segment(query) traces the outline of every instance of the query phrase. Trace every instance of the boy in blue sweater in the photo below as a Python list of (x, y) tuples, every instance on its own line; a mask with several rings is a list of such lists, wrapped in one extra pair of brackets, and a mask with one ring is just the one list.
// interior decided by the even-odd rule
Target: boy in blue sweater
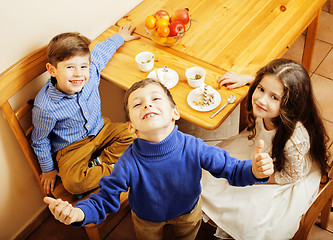
[(89, 199), (80, 202), (74, 207), (60, 199), (44, 198), (44, 202), (49, 204), (49, 208), (55, 218), (64, 223), (80, 226), (90, 223), (98, 223), (106, 219), (106, 214), (116, 212), (120, 206), (119, 196), (121, 192), (129, 191), (129, 203), (132, 210), (132, 218), (138, 239), (162, 239), (163, 226), (172, 223), (177, 239), (195, 239), (201, 223), (201, 202), (200, 198), (201, 188), (200, 184), (202, 168), (210, 172), (213, 176), (226, 178), (232, 186), (242, 186), (265, 182), (273, 172), (273, 162), (267, 153), (261, 153), (263, 142), (259, 144), (252, 160), (240, 161), (232, 157), (225, 151), (217, 147), (206, 145), (202, 140), (178, 131), (175, 121), (181, 118), (178, 109), (169, 91), (160, 82), (150, 79), (145, 79), (136, 83), (126, 92), (124, 105), (127, 116), (129, 120), (127, 124), (130, 133), (136, 133), (138, 137), (125, 151), (116, 164), (110, 176), (103, 177), (100, 182), (100, 190), (98, 194), (92, 194)]

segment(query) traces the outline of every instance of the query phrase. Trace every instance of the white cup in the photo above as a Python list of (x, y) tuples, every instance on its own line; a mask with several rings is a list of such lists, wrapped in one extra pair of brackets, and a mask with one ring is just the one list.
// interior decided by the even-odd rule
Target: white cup
[(206, 72), (203, 68), (199, 67), (193, 67), (186, 69), (185, 75), (187, 79), (189, 85), (194, 88), (200, 87), (204, 82), (205, 78)]
[(140, 70), (144, 72), (147, 72), (152, 70), (154, 66), (154, 61), (155, 57), (153, 53), (145, 51), (146, 52), (140, 52), (140, 53), (136, 55), (135, 60), (137, 63)]

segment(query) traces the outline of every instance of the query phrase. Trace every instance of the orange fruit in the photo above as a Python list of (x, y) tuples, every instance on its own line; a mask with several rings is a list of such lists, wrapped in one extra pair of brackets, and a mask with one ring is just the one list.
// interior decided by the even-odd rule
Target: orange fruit
[(148, 16), (145, 21), (145, 24), (147, 28), (151, 29), (155, 28), (156, 22), (156, 18), (153, 16)]
[(168, 36), (170, 32), (170, 28), (167, 26), (159, 26), (157, 29), (157, 35), (161, 37), (166, 37)]
[(172, 14), (170, 18), (170, 22), (174, 22), (176, 19), (176, 15), (174, 14)]
[(167, 37), (166, 43), (168, 44), (172, 44), (176, 43), (178, 39), (175, 37), (169, 37), (168, 39)]
[(161, 26), (168, 26), (170, 23), (168, 19), (158, 19), (156, 22), (156, 26), (157, 28)]
[(155, 29), (152, 30), (151, 33), (153, 36), (158, 36), (156, 27)]
[(164, 44), (167, 40), (167, 38), (163, 37), (154, 37), (155, 42), (159, 43), (160, 44)]

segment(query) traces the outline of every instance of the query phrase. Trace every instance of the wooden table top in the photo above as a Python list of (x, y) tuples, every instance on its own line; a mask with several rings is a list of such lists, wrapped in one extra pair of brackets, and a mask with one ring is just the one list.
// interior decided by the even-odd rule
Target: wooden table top
[[(171, 49), (158, 46), (148, 39), (142, 37), (141, 39), (127, 42), (120, 48), (119, 48), (110, 61), (101, 73), (102, 78), (111, 81), (123, 89), (127, 89), (135, 82), (147, 77), (148, 72), (141, 72), (138, 67), (135, 58), (136, 54), (143, 51), (151, 51), (155, 56), (155, 62), (154, 69), (163, 67), (166, 65), (177, 72), (179, 76), (179, 81), (176, 86), (170, 89), (170, 91), (180, 111), (181, 117), (188, 121), (207, 129), (216, 129), (228, 117), (233, 110), (242, 100), (247, 93), (248, 87), (244, 87), (232, 90), (228, 90), (224, 87), (218, 88), (217, 79), (227, 71), (206, 63), (200, 60), (191, 58), (181, 58), (174, 54)], [(220, 93), (222, 99), (219, 107), (225, 104), (229, 95), (234, 94), (237, 98), (235, 104), (228, 104), (225, 109), (213, 118), (209, 118), (217, 109), (207, 112), (200, 112), (192, 109), (187, 103), (187, 95), (193, 89), (188, 84), (185, 75), (185, 70), (194, 66), (200, 66), (206, 70), (206, 74), (205, 83), (210, 85)], [(92, 46), (119, 32), (117, 26), (112, 26), (92, 42)]]
[(220, 68), (237, 72), (254, 75), (257, 70), (273, 59), (281, 57), (314, 19), (317, 15), (326, 0), (216, 0), (212, 1), (208, 0), (184, 0), (180, 1), (176, 0), (145, 0), (125, 16), (117, 22), (117, 26), (122, 26), (127, 23), (137, 26), (136, 32), (142, 36), (149, 37), (144, 28), (144, 22), (146, 17), (154, 14), (158, 9), (171, 10), (188, 7), (192, 18), (197, 20), (197, 22), (192, 21), (191, 29), (186, 34), (178, 45), (171, 47), (179, 52), (202, 60)]
[[(217, 108), (209, 112), (199, 112), (192, 109), (187, 103), (187, 95), (193, 89), (188, 85), (184, 74), (187, 68), (194, 66), (200, 66), (207, 70), (206, 83), (217, 89), (217, 79), (227, 71), (233, 71), (245, 74), (255, 75), (256, 71), (270, 61), (283, 55), (289, 47), (303, 32), (309, 26), (307, 39), (305, 49), (309, 60), (307, 66), (311, 61), (314, 42), (311, 38), (315, 37), (319, 14), (322, 6), (326, 0), (218, 0), (212, 1), (206, 0), (145, 0), (117, 22), (116, 26), (111, 27), (95, 40), (93, 44), (103, 40), (117, 32), (119, 27), (129, 23), (137, 27), (135, 33), (143, 37), (139, 40), (127, 42), (116, 53), (101, 74), (103, 78), (114, 83), (124, 89), (128, 89), (133, 83), (146, 77), (149, 73), (144, 73), (139, 70), (134, 59), (136, 54), (143, 51), (149, 51), (155, 54), (155, 68), (160, 68), (166, 65), (177, 72), (180, 78), (179, 83), (170, 90), (180, 110), (182, 118), (207, 129), (217, 129), (237, 105), (243, 100), (247, 93), (247, 86), (230, 91), (223, 87), (218, 90), (222, 97), (221, 106), (227, 102), (228, 95), (235, 94), (237, 99), (235, 104), (230, 104), (214, 118), (210, 118)], [(154, 14), (158, 10), (163, 9), (168, 11), (189, 7), (193, 21), (190, 29), (181, 40), (179, 44), (168, 47), (161, 46), (153, 42), (144, 28), (144, 22), (147, 16)]]

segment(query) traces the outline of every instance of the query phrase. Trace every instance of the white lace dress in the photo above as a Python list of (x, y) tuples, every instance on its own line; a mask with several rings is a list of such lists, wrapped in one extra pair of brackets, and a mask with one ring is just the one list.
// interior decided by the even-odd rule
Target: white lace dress
[[(253, 239), (258, 240), (263, 239), (267, 240), (275, 239), (280, 240), (292, 238), (297, 230), (302, 216), (306, 211), (313, 200), (317, 193), (321, 177), (320, 171), (316, 164), (313, 164), (307, 153), (309, 149), (309, 137), (307, 131), (301, 123), (297, 123), (295, 130), (291, 138), (287, 143), (285, 148), (287, 159), (285, 166), (281, 172), (276, 172), (274, 176), (277, 184), (266, 184), (243, 187), (231, 187), (225, 179), (216, 179), (207, 172), (203, 170), (202, 184), (202, 207), (204, 214), (214, 221), (219, 227), (236, 239), (248, 240)], [(265, 130), (262, 119), (257, 119), (256, 127), (257, 133), (254, 141), (246, 139), (250, 133), (245, 130), (236, 136), (235, 136), (216, 145), (228, 151), (232, 156), (242, 160), (250, 159), (254, 151), (259, 140), (263, 139), (265, 143), (263, 152), (271, 152), (271, 142), (276, 130), (269, 131)]]

